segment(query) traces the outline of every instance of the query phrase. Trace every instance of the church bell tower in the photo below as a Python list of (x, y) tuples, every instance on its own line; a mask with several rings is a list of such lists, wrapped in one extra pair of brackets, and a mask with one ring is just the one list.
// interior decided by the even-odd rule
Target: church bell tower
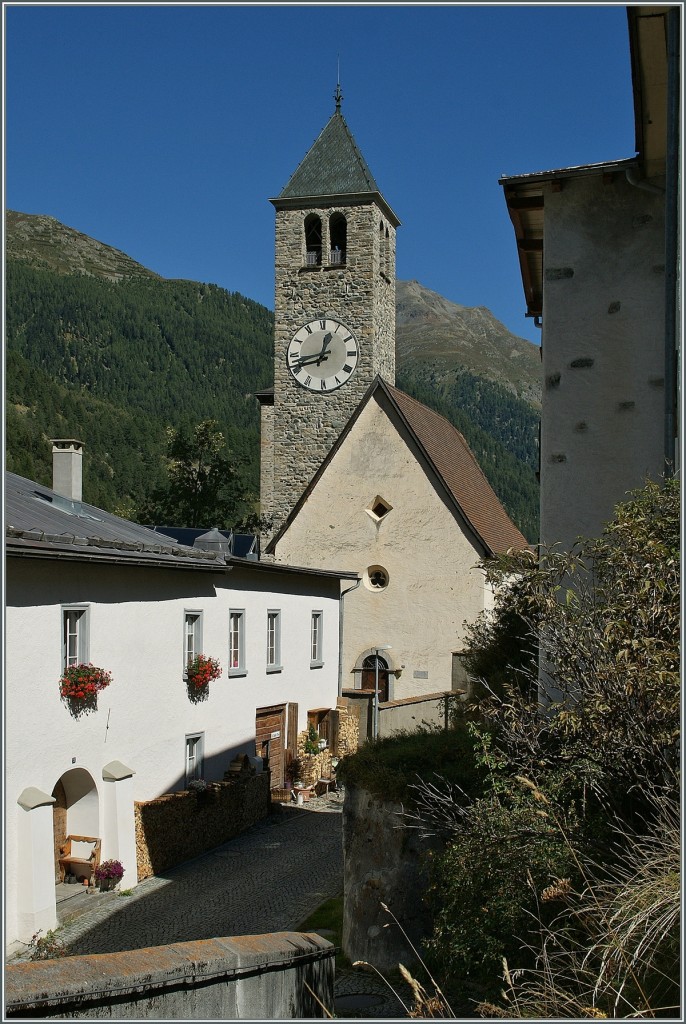
[(395, 233), (400, 221), (383, 198), (341, 112), (341, 92), (337, 86), (334, 113), (278, 197), (271, 199), (276, 211), (274, 392), (259, 395), (262, 407), (261, 470), (261, 512), (279, 528), (314, 475), (377, 374), (392, 384), (395, 380)]

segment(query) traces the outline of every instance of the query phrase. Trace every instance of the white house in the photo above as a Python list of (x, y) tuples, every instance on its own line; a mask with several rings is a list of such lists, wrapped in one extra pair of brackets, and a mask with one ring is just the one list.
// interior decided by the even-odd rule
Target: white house
[[(117, 858), (125, 865), (124, 886), (136, 885), (134, 803), (186, 788), (190, 779), (221, 780), (236, 754), (268, 755), (273, 785), (282, 784), (286, 748), (307, 725), (307, 710), (335, 707), (339, 690), (339, 628), (341, 579), (355, 580), (357, 574), (286, 567), (178, 545), (174, 541), (80, 501), (81, 445), (77, 442), (55, 442), (55, 491), (9, 473), (6, 478), (6, 824), (6, 939), (27, 941), (35, 931), (55, 927), (57, 848), (66, 834), (100, 837), (102, 859)], [(72, 705), (60, 697), (59, 680), (67, 663), (89, 662), (112, 673), (112, 683), (97, 696), (97, 708), (75, 717)], [(186, 662), (194, 652), (219, 659), (223, 675), (210, 683), (207, 699), (196, 701), (184, 677)]]

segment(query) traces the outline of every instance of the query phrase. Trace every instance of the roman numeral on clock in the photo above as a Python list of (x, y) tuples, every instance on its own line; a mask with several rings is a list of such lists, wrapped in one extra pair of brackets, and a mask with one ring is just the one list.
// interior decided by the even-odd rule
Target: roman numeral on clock
[(320, 390), (326, 390), (327, 388), (326, 380), (322, 378), (320, 385)]
[(326, 326), (327, 322), (326, 319), (324, 319), (319, 321), (321, 330), (324, 331), (326, 330)]
[(342, 369), (344, 373), (351, 373), (353, 369), (352, 365), (346, 364), (345, 364)]
[(310, 385), (312, 380), (311, 376), (307, 375), (304, 382), (305, 386), (309, 386)]

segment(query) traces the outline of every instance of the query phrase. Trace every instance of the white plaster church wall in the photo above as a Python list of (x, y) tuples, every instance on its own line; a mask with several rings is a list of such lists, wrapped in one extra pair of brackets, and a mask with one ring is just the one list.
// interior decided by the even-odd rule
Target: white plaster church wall
[[(343, 688), (354, 687), (353, 669), (362, 654), (377, 645), (390, 644), (392, 649), (384, 654), (393, 670), (403, 666), (394, 688), (395, 699), (451, 688), (452, 652), (462, 647), (465, 620), (471, 622), (492, 600), (478, 563), (481, 553), (456, 519), (417, 460), (416, 455), (377, 400), (368, 402), (296, 517), (276, 546), (276, 561), (357, 571), (362, 575), (369, 565), (382, 565), (391, 580), (386, 590), (373, 592), (363, 584), (345, 597), (342, 654)], [(379, 524), (365, 511), (378, 495), (393, 507)]]

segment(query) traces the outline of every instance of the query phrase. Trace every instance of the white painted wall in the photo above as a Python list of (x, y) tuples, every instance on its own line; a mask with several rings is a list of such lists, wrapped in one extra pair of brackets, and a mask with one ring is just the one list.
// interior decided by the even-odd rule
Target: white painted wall
[[(541, 540), (570, 547), (578, 536), (597, 536), (612, 515), (615, 504), (625, 499), (627, 491), (644, 485), (647, 476), (657, 479), (663, 470), (664, 378), (664, 197), (630, 185), (621, 174), (606, 182), (601, 174), (565, 179), (561, 192), (545, 191), (544, 308), (542, 344), (544, 379), (541, 461)], [(593, 359), (593, 366), (573, 367), (578, 359)]]
[[(254, 753), (256, 707), (288, 702), (299, 703), (299, 729), (305, 729), (308, 708), (336, 705), (338, 669), (338, 580), (238, 568), (227, 575), (9, 558), (7, 562), (6, 657), (6, 826), (7, 942), (17, 938), (16, 867), (20, 858), (17, 796), (31, 785), (49, 794), (65, 772), (85, 793), (69, 813), (69, 831), (103, 837), (103, 860), (131, 848), (131, 836), (122, 836), (124, 811), (120, 805), (105, 812), (105, 788), (115, 785), (102, 779), (102, 767), (116, 759), (135, 771), (130, 787), (133, 800), (147, 800), (184, 787), (185, 735), (201, 731), (205, 738), (205, 779), (219, 780), (238, 752)], [(90, 615), (90, 662), (113, 672), (113, 684), (99, 695), (97, 712), (74, 720), (60, 699), (58, 683), (61, 673), (61, 605), (87, 602)], [(203, 652), (220, 660), (225, 673), (210, 685), (209, 700), (192, 705), (182, 677), (184, 609), (203, 611)], [(246, 609), (246, 676), (227, 677), (229, 608)], [(266, 609), (281, 609), (282, 672), (266, 673)], [(324, 666), (310, 669), (310, 623), (312, 610), (324, 611)], [(126, 885), (135, 884), (135, 864), (127, 863)], [(119, 822), (118, 849), (112, 838), (112, 821)], [(86, 791), (91, 778), (97, 789)], [(133, 829), (133, 806), (128, 820)]]
[[(342, 688), (354, 687), (354, 668), (363, 654), (378, 645), (390, 644), (392, 649), (383, 655), (397, 672), (393, 693), (395, 699), (451, 688), (452, 653), (463, 645), (465, 620), (472, 622), (493, 597), (486, 590), (483, 572), (477, 567), (481, 552), (453, 514), (418, 461), (417, 455), (376, 398), (368, 403), (290, 526), (276, 546), (276, 559), (281, 562), (364, 573), (370, 565), (382, 565), (391, 579), (385, 591), (371, 591), (364, 583), (344, 598), (343, 666)], [(379, 495), (393, 510), (379, 523), (365, 511)]]

